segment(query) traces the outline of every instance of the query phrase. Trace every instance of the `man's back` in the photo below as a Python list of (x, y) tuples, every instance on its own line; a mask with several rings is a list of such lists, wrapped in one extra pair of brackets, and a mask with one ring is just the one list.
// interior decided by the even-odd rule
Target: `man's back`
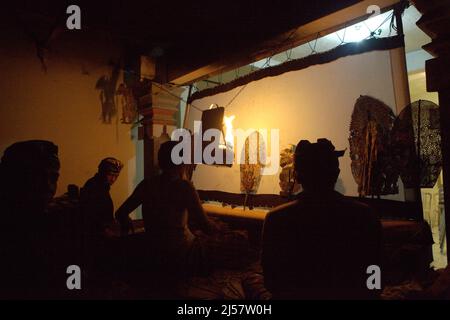
[(374, 294), (366, 288), (366, 281), (369, 276), (366, 272), (368, 265), (379, 265), (380, 259), (381, 226), (379, 221), (367, 206), (358, 202), (347, 199), (336, 191), (328, 194), (314, 195), (303, 192), (296, 201), (276, 209), (267, 216), (264, 227), (262, 260), (266, 287), (273, 292), (275, 298), (364, 298), (369, 298)]
[(95, 176), (86, 181), (85, 185), (80, 189), (80, 200), (85, 220), (85, 225), (89, 230), (89, 232), (97, 234), (102, 233), (105, 225), (113, 222), (114, 205), (109, 192), (110, 188), (97, 174)]

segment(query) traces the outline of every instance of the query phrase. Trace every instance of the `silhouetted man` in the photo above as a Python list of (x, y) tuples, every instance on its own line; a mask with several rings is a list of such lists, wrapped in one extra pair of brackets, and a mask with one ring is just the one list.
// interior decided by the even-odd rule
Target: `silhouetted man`
[(58, 263), (55, 247), (58, 243), (52, 240), (52, 221), (46, 210), (49, 202), (55, 195), (60, 165), (58, 157), (58, 147), (51, 142), (47, 141), (34, 140), (15, 143), (6, 149), (0, 163), (0, 254), (1, 258), (0, 269), (0, 297), (5, 298), (36, 298), (55, 297), (57, 287), (65, 287), (65, 282), (58, 281), (65, 278), (65, 270), (61, 269)]
[(336, 151), (331, 142), (325, 139), (319, 139), (316, 144), (302, 139), (297, 146), (295, 153), (295, 164), (296, 176), (303, 189), (297, 200), (275, 209), (267, 215), (264, 226), (262, 260), (266, 287), (271, 291), (275, 299), (367, 299), (377, 296), (378, 292), (368, 290), (366, 282), (370, 275), (366, 273), (369, 265), (379, 265), (381, 224), (378, 219), (366, 205), (350, 200), (333, 189), (340, 173), (338, 157), (343, 155), (345, 151)]
[(110, 189), (117, 179), (123, 167), (122, 161), (108, 156), (99, 163), (97, 173), (87, 181), (80, 191), (80, 203), (83, 216), (84, 241), (83, 248), (83, 258), (84, 276), (89, 288), (105, 286), (109, 282), (114, 270), (113, 263), (115, 256), (115, 245), (111, 238), (113, 234), (112, 227), (114, 220), (114, 208), (113, 201), (110, 194)]
[(190, 227), (195, 222), (199, 229), (208, 234), (212, 234), (220, 229), (206, 216), (195, 188), (187, 178), (187, 170), (190, 165), (183, 164), (175, 165), (171, 157), (172, 151), (178, 142), (168, 141), (162, 144), (158, 153), (158, 162), (162, 172), (142, 181), (136, 188), (132, 194), (121, 206), (116, 213), (116, 217), (121, 224), (123, 233), (127, 235), (130, 225), (129, 214), (139, 206), (143, 205), (143, 216), (148, 243), (151, 248), (155, 264), (159, 263), (167, 274), (174, 272), (173, 276), (183, 274), (201, 273), (210, 267), (211, 259), (205, 256), (206, 244), (194, 235)]
[(114, 205), (110, 193), (110, 189), (118, 177), (123, 166), (122, 162), (112, 157), (109, 157), (102, 160), (98, 166), (98, 172), (86, 182), (80, 192), (80, 199), (84, 215), (86, 231), (92, 235), (103, 235), (114, 221)]

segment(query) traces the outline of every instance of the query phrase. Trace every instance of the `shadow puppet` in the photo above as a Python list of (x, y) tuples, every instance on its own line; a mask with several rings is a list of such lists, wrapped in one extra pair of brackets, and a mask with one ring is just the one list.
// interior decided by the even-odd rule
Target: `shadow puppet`
[(102, 110), (101, 118), (104, 124), (111, 124), (112, 119), (117, 113), (117, 107), (115, 102), (116, 92), (117, 83), (119, 78), (120, 72), (120, 63), (110, 63), (112, 66), (111, 76), (103, 76), (97, 80), (96, 87), (97, 90), (100, 90), (100, 94), (99, 97), (101, 102)]

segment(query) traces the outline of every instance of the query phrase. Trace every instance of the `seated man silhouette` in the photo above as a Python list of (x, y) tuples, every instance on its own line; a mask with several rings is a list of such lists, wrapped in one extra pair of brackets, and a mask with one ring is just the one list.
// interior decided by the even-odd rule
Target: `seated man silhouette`
[(367, 289), (367, 268), (371, 265), (379, 265), (381, 224), (370, 208), (356, 201), (350, 200), (333, 189), (340, 173), (338, 157), (342, 156), (345, 151), (336, 151), (332, 143), (326, 139), (318, 139), (317, 144), (304, 140), (300, 141), (295, 150), (295, 164), (296, 178), (303, 188), (296, 201), (276, 208), (267, 215), (264, 225), (263, 236), (262, 262), (266, 288), (272, 292), (274, 299), (369, 299), (377, 296), (378, 292)]
[(207, 234), (212, 234), (219, 230), (217, 226), (206, 215), (202, 207), (198, 193), (187, 177), (189, 165), (184, 164), (176, 165), (172, 162), (171, 155), (172, 150), (178, 142), (168, 141), (161, 145), (158, 154), (158, 161), (161, 173), (145, 179), (139, 184), (131, 195), (116, 212), (116, 218), (121, 223), (122, 234), (127, 234), (131, 225), (128, 215), (139, 206), (143, 205), (143, 216), (146, 237), (152, 261), (152, 266), (169, 276), (199, 274), (209, 271), (210, 262), (206, 254), (205, 243), (195, 236), (191, 227), (194, 223)]
[(107, 236), (112, 233), (111, 227), (114, 222), (114, 208), (113, 201), (110, 194), (110, 189), (118, 177), (123, 167), (122, 161), (108, 156), (99, 163), (97, 172), (94, 176), (87, 180), (85, 184), (80, 191), (80, 202), (83, 209), (86, 230), (91, 236), (98, 237)]
[(59, 239), (53, 239), (54, 221), (47, 212), (48, 204), (55, 194), (59, 172), (60, 165), (58, 157), (58, 147), (49, 141), (34, 140), (14, 143), (5, 150), (0, 165), (0, 255), (2, 259), (0, 266), (0, 298), (12, 299), (56, 297), (58, 290), (65, 290), (65, 281), (66, 275), (63, 258), (58, 254)]
[(116, 245), (113, 240), (114, 232), (114, 207), (110, 192), (112, 186), (118, 178), (123, 167), (123, 163), (119, 160), (112, 157), (106, 157), (99, 163), (97, 172), (92, 178), (88, 179), (80, 191), (80, 206), (82, 211), (83, 223), (83, 245), (84, 275), (89, 288), (106, 286), (110, 282), (111, 273), (114, 269), (113, 264), (115, 257)]

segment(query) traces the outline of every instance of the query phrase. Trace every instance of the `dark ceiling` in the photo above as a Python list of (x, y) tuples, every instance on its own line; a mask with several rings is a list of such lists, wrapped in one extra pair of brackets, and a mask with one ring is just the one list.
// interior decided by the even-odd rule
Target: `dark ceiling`
[(69, 1), (19, 1), (3, 6), (2, 13), (19, 16), (23, 19), (32, 19), (33, 23), (42, 27), (52, 28), (55, 24), (65, 25), (66, 9), (69, 4), (77, 4), (81, 7), (83, 31), (95, 30), (108, 33), (122, 43), (139, 51), (138, 53), (163, 57), (167, 67), (181, 69), (177, 73), (184, 72), (182, 66), (187, 70), (187, 64), (191, 67), (224, 59), (228, 56), (241, 52), (250, 47), (254, 47), (263, 41), (275, 37), (299, 26), (356, 3), (361, 0), (318, 1), (279, 1), (270, 3), (255, 1), (178, 1)]

